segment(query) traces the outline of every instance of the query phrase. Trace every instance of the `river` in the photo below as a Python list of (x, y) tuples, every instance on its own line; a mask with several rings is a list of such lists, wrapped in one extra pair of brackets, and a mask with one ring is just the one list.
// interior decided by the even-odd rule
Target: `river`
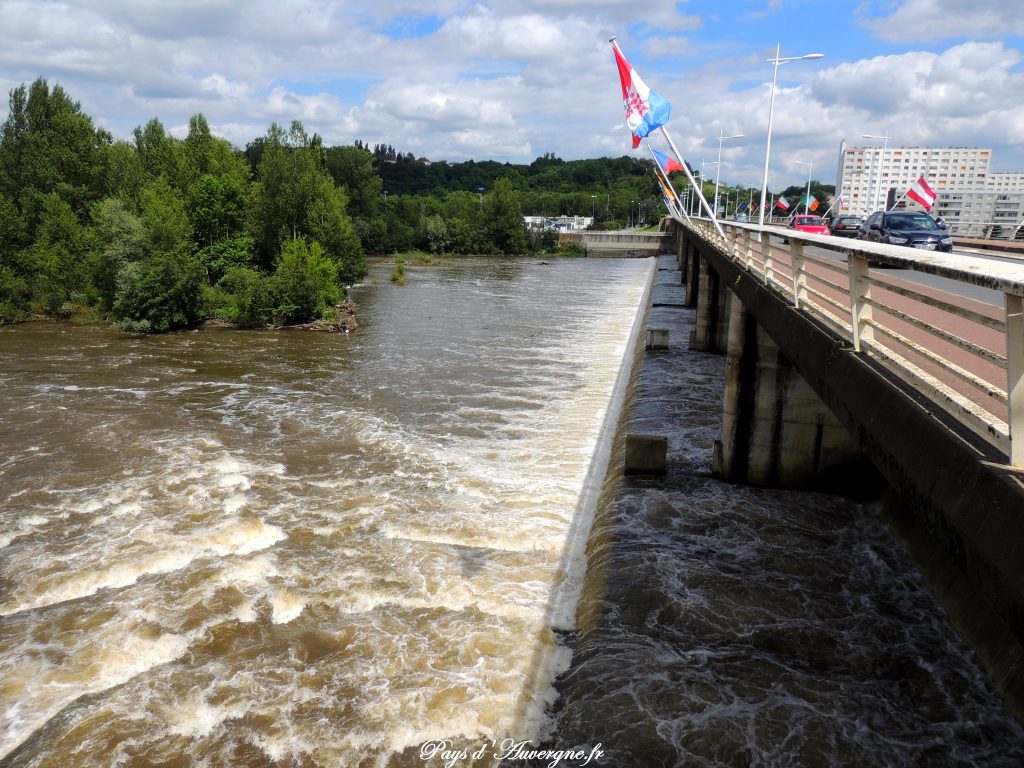
[(411, 271), (407, 285), (394, 286), (381, 265), (354, 294), (362, 327), (352, 335), (212, 330), (133, 338), (103, 328), (42, 324), (0, 328), (0, 390), (3, 400), (0, 460), (0, 749), (14, 766), (167, 765), (186, 755), (197, 765), (422, 765), (415, 747), (429, 739), (540, 738), (553, 695), (552, 677), (567, 666), (569, 652), (556, 631), (571, 626), (584, 568), (583, 547), (603, 473), (592, 468), (651, 268), (650, 261), (480, 260)]
[[(445, 754), (422, 759), (421, 744), (436, 740), (458, 755), (508, 738), (605, 751), (601, 765), (1016, 765), (1024, 754), (1020, 727), (1008, 717), (872, 508), (828, 497), (729, 487), (706, 475), (721, 395), (721, 357), (699, 355), (638, 374), (629, 423), (670, 433), (674, 480), (603, 480), (630, 348), (653, 262), (646, 260), (470, 260), (408, 271), (407, 285), (393, 285), (382, 265), (355, 292), (361, 328), (351, 335), (216, 329), (135, 338), (100, 328), (34, 324), (0, 330), (0, 766), (440, 766)], [(591, 574), (584, 584), (585, 545), (596, 509)], [(687, 314), (675, 313), (673, 339), (686, 338)], [(492, 765), (496, 748), (456, 764)], [(646, 398), (670, 391), (674, 406)]]

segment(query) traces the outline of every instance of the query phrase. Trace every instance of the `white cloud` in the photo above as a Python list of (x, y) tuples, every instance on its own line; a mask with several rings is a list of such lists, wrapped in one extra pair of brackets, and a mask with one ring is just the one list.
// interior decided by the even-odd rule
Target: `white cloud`
[[(547, 151), (566, 158), (629, 154), (618, 83), (607, 40), (614, 33), (649, 85), (674, 103), (671, 132), (689, 160), (715, 159), (719, 131), (746, 135), (724, 145), (722, 179), (760, 185), (771, 69), (764, 61), (770, 40), (743, 40), (741, 57), (723, 35), (739, 22), (687, 14), (688, 5), (666, 0), (416, 0), (380, 0), (372, 4), (345, 0), (178, 0), (7, 0), (0, 2), (0, 84), (8, 88), (41, 75), (64, 86), (98, 122), (120, 138), (155, 115), (180, 134), (192, 113), (204, 112), (214, 130), (242, 147), (271, 123), (299, 119), (330, 143), (380, 142), (437, 159), (489, 158), (527, 162)], [(966, 43), (938, 52), (898, 52), (860, 60), (807, 62), (780, 68), (773, 139), (773, 175), (789, 184), (803, 173), (793, 159), (812, 159), (825, 182), (833, 177), (838, 140), (888, 129), (898, 142), (991, 145), (1003, 170), (1024, 170), (1024, 139), (1015, 127), (1022, 124), (1021, 53), (1003, 42)], [(947, 0), (906, 0), (886, 17), (904, 25), (933, 13), (950, 20)], [(978, 14), (959, 13), (956, 29), (987, 29), (998, 3), (982, 2)], [(836, 26), (863, 36), (851, 15)]]
[(882, 39), (897, 42), (917, 42), (969, 38), (997, 38), (1012, 34), (1024, 36), (1024, 21), (1020, 0), (975, 0), (966, 4), (961, 0), (905, 0), (895, 11), (885, 16), (866, 18), (861, 22)]

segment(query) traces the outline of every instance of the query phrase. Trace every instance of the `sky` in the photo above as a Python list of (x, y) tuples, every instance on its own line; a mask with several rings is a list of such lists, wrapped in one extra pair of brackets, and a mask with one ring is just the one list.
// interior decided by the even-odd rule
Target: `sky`
[(241, 148), (275, 122), (285, 126), (298, 119), (328, 144), (381, 143), (433, 160), (488, 160), (527, 163), (548, 152), (567, 160), (606, 156), (649, 156), (644, 145), (634, 153), (625, 125), (620, 86), (608, 39), (613, 36), (647, 84), (673, 104), (668, 130), (685, 158), (697, 167), (717, 160), (720, 135), (744, 134), (722, 142), (721, 181), (760, 187), (764, 164), (773, 56), (778, 43), (783, 57), (823, 52), (824, 59), (792, 61), (778, 68), (769, 176), (773, 190), (807, 179), (808, 161), (813, 179), (834, 183), (841, 140), (852, 146), (880, 146), (882, 141), (861, 136), (889, 134), (888, 146), (979, 146), (993, 149), (993, 171), (1024, 172), (1024, 18), (1020, 0), (731, 0), (630, 0), (110, 0), (0, 0), (0, 86), (6, 91), (40, 77), (63, 87), (95, 121), (119, 139), (129, 139), (133, 128), (156, 116), (175, 136), (186, 136), (189, 116), (202, 112), (215, 132)]

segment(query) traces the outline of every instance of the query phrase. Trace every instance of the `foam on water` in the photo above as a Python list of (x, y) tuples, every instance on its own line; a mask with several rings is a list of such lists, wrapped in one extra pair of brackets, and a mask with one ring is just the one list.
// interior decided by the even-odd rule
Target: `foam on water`
[[(22, 398), (48, 398), (47, 415), (66, 404), (75, 431), (33, 442), (60, 457), (54, 467), (21, 459), (14, 466), (26, 488), (45, 475), (47, 487), (20, 496), (20, 514), (44, 519), (37, 532), (10, 539), (0, 576), (24, 575), (0, 603), (14, 640), (0, 643), (0, 660), (28, 657), (27, 679), (43, 679), (49, 658), (93, 660), (84, 664), (56, 661), (39, 697), (3, 699), (4, 712), (18, 712), (18, 725), (0, 746), (19, 765), (44, 755), (74, 766), (100, 748), (159, 762), (181, 754), (203, 754), (210, 764), (243, 764), (253, 748), (278, 761), (307, 756), (316, 764), (349, 765), (371, 757), (381, 764), (429, 738), (535, 738), (544, 732), (553, 676), (566, 667), (569, 653), (550, 628), (571, 626), (571, 606), (555, 595), (580, 563), (580, 495), (592, 468), (629, 325), (639, 305), (649, 265), (638, 263), (564, 263), (487, 275), (477, 296), (466, 293), (468, 267), (426, 273), (422, 289), (375, 285), (365, 301), (366, 329), (347, 338), (307, 335), (205, 333), (131, 340), (137, 354), (120, 358), (117, 368), (81, 360), (86, 344), (76, 343), (77, 367), (55, 364), (45, 387), (28, 377)], [(34, 627), (52, 627), (36, 650), (28, 652)], [(494, 311), (491, 301), (502, 301), (503, 322), (479, 321)], [(558, 304), (559, 324), (545, 317)]]

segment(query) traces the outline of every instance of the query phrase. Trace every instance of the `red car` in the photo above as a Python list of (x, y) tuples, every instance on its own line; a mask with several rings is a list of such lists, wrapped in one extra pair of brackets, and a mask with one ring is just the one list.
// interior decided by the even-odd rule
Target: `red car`
[(821, 217), (812, 215), (797, 215), (788, 223), (788, 228), (803, 232), (816, 234), (829, 235), (830, 231), (827, 225)]

